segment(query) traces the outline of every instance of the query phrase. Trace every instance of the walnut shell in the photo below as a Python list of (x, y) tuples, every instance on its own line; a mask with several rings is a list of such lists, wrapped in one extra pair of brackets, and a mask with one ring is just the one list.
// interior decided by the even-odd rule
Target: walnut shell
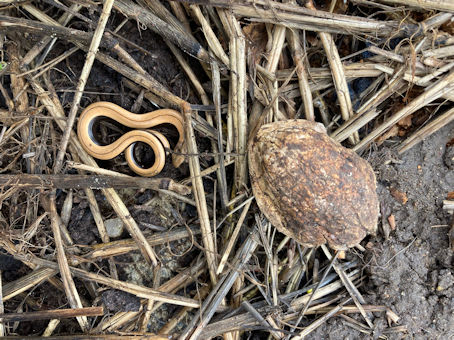
[(249, 168), (253, 192), (260, 209), (274, 226), (281, 232), (293, 238), (304, 246), (318, 246), (327, 242), (332, 249), (344, 250), (357, 244), (369, 233), (375, 234), (378, 215), (378, 204), (375, 175), (370, 165), (351, 150), (344, 147), (329, 137), (323, 125), (304, 120), (287, 120), (264, 125), (251, 140), (248, 147)]

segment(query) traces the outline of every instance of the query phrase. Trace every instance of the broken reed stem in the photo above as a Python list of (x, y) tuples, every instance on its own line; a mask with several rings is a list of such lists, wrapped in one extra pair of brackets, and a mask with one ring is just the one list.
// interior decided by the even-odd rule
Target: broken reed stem
[(57, 274), (58, 272), (57, 270), (50, 268), (39, 268), (34, 270), (30, 273), (16, 280), (3, 285), (2, 290), (0, 294), (3, 293), (3, 301), (6, 301), (33, 287), (35, 287)]
[(193, 340), (198, 339), (201, 333), (210, 321), (219, 306), (230, 290), (236, 280), (254, 252), (257, 246), (259, 237), (257, 231), (254, 229), (248, 237), (238, 252), (233, 262), (231, 271), (223, 276), (215, 286), (209, 295), (204, 301), (200, 309), (200, 313), (196, 314), (179, 337), (180, 340)]
[(230, 76), (237, 77), (237, 91), (234, 95), (237, 101), (237, 118), (236, 120), (237, 124), (236, 128), (237, 134), (237, 151), (239, 155), (237, 156), (235, 164), (235, 184), (237, 192), (240, 191), (247, 187), (247, 160), (246, 155), (248, 135), (247, 126), (248, 128), (246, 90), (246, 42), (240, 26), (235, 17), (231, 16), (232, 25), (235, 33), (231, 39), (235, 39), (235, 50), (237, 64), (236, 69), (237, 73)]
[(213, 95), (213, 101), (215, 108), (216, 112), (217, 138), (217, 150), (219, 154), (218, 159), (219, 169), (217, 173), (218, 177), (220, 192), (220, 199), (222, 208), (226, 209), (228, 203), (227, 184), (227, 180), (225, 168), (226, 164), (225, 163), (223, 139), (223, 126), (221, 114), (221, 87), (220, 72), (218, 64), (215, 62), (211, 62), (212, 73)]
[[(172, 330), (176, 327), (178, 323), (182, 321), (193, 308), (188, 307), (184, 307), (168, 322), (160, 329), (158, 333), (162, 335), (171, 334)], [(198, 299), (198, 300), (202, 300), (206, 298), (206, 297), (210, 291), (211, 287), (210, 285), (205, 285), (207, 286), (204, 286), (198, 291), (196, 296), (194, 297)]]
[(303, 339), (313, 331), (324, 323), (342, 309), (343, 306), (351, 300), (351, 298), (349, 298), (345, 300), (340, 304), (318, 319), (312, 323), (308, 326), (304, 328), (302, 332), (300, 332), (298, 336), (293, 337), (292, 340), (301, 340)]
[(200, 165), (198, 155), (198, 151), (194, 132), (192, 124), (191, 110), (189, 104), (182, 106), (185, 123), (185, 138), (189, 162), (189, 167), (192, 180), (193, 194), (197, 205), (197, 209), (199, 217), (205, 256), (207, 261), (210, 277), (212, 284), (215, 285), (217, 281), (216, 272), (216, 255), (213, 234), (211, 227), (206, 200), (205, 192), (201, 175)]
[(301, 46), (301, 41), (299, 36), (299, 32), (292, 29), (287, 29), (287, 38), (292, 54), (295, 65), (298, 78), (298, 82), (302, 100), (304, 105), (305, 119), (311, 121), (315, 121), (313, 101), (312, 95), (307, 76), (307, 73), (304, 58), (305, 60), (305, 55), (303, 50)]
[[(4, 287), (2, 281), (2, 270), (0, 270), (0, 315), (4, 313), (4, 297), (3, 293)], [(5, 326), (1, 319), (0, 320), (0, 337), (4, 337), (5, 335)]]
[(206, 40), (210, 48), (217, 57), (221, 60), (224, 65), (229, 65), (229, 59), (223, 48), (216, 35), (212, 29), (210, 23), (206, 19), (202, 13), (198, 5), (189, 5), (190, 8), (194, 14), (194, 15), (200, 24)]
[[(110, 242), (110, 238), (108, 235), (107, 230), (104, 223), (101, 212), (96, 200), (94, 193), (92, 189), (87, 188), (85, 191), (86, 196), (89, 203), (90, 210), (93, 216), (93, 218), (97, 227), (98, 232), (102, 242), (106, 243)], [(113, 257), (109, 257), (108, 260), (111, 277), (118, 280), (118, 275), (114, 259)]]
[(385, 86), (384, 86), (371, 97), (359, 108), (357, 113), (342, 125), (329, 136), (339, 142), (341, 142), (348, 138), (354, 130), (361, 128), (371, 121), (377, 112), (376, 111), (378, 106), (388, 98), (399, 90), (404, 85), (404, 81), (400, 78), (405, 68), (402, 67), (396, 71), (394, 75)]
[(238, 220), (235, 228), (233, 232), (230, 236), (220, 261), (219, 265), (217, 269), (217, 273), (218, 275), (222, 273), (227, 262), (231, 252), (235, 244), (240, 231), (250, 207), (252, 200), (249, 200), (244, 207), (242, 212)]
[(361, 151), (372, 141), (400, 120), (412, 113), (416, 111), (447, 93), (449, 93), (454, 87), (454, 71), (451, 71), (450, 73), (442, 78), (433, 86), (427, 90), (389, 118), (383, 123), (371, 132), (359, 143), (352, 148), (355, 151)]
[[(342, 282), (349, 293), (355, 304), (358, 308), (370, 328), (373, 328), (373, 324), (372, 320), (373, 316), (371, 313), (367, 313), (361, 305), (366, 303), (364, 299), (356, 287), (346, 274), (344, 270), (337, 265), (334, 260), (333, 267), (336, 272), (339, 276)], [(331, 254), (326, 245), (322, 245), (321, 247), (325, 255), (330, 260), (335, 259)], [(336, 251), (336, 256), (338, 253)]]
[(367, 35), (371, 37), (410, 36), (414, 34), (419, 30), (417, 25), (406, 24), (396, 21), (383, 21), (354, 16), (332, 13), (321, 10), (310, 10), (300, 6), (289, 3), (281, 3), (276, 1), (264, 0), (249, 0), (238, 2), (233, 2), (224, 0), (207, 0), (209, 4), (217, 7), (230, 9), (236, 17), (247, 17), (250, 21), (271, 23), (277, 25), (283, 25), (290, 28), (313, 31), (317, 32), (338, 33), (348, 35)]
[(64, 158), (72, 129), (75, 121), (76, 115), (78, 111), (81, 98), (96, 55), (99, 46), (114, 2), (114, 0), (105, 0), (101, 14), (89, 48), (85, 62), (79, 78), (74, 97), (67, 119), (65, 128), (62, 139), (54, 166), (54, 173), (59, 173), (61, 170)]
[(389, 4), (402, 5), (415, 8), (427, 10), (434, 10), (445, 11), (449, 12), (454, 13), (454, 3), (450, 0), (377, 0), (377, 2), (381, 2)]
[[(58, 38), (50, 36), (47, 36), (37, 43), (29, 50), (21, 61), (21, 68), (24, 68), (29, 65), (31, 61), (39, 55), (49, 43), (53, 44), (52, 43)], [(68, 24), (73, 17), (73, 13), (79, 12), (82, 8), (82, 6), (78, 4), (73, 4), (70, 8), (71, 12), (64, 12), (61, 17), (57, 20), (60, 25), (65, 26)]]
[[(112, 256), (116, 256), (128, 253), (132, 251), (138, 250), (138, 246), (134, 239), (123, 239), (125, 240), (112, 241), (108, 243), (101, 243), (94, 245), (89, 248), (90, 252), (83, 257), (89, 260), (101, 259)], [(146, 240), (151, 246), (155, 246), (190, 237), (194, 237), (200, 234), (200, 228), (176, 228), (168, 231), (157, 233), (151, 236), (147, 236)]]
[[(201, 305), (196, 300), (173, 294), (161, 292), (150, 288), (127, 282), (117, 280), (93, 273), (77, 268), (68, 266), (68, 268), (74, 276), (84, 280), (92, 281), (111, 287), (111, 288), (121, 290), (145, 299), (152, 299), (166, 303), (197, 308)], [(13, 256), (19, 260), (28, 261), (36, 265), (49, 268), (56, 269), (59, 267), (57, 263), (39, 258), (29, 254), (16, 254)]]
[[(322, 42), (332, 74), (334, 85), (338, 99), (343, 120), (347, 122), (352, 115), (353, 117), (353, 109), (350, 97), (350, 93), (345, 76), (342, 63), (334, 40), (330, 33), (319, 32), (318, 34)], [(353, 144), (357, 144), (359, 140), (359, 134), (356, 132), (349, 137), (349, 141)], [(316, 10), (312, 0), (306, 1), (306, 7), (311, 10)]]
[[(160, 106), (165, 106), (166, 103), (174, 107), (179, 108), (185, 101), (172, 93), (156, 80), (148, 74), (143, 74), (131, 68), (111, 57), (98, 51), (95, 56), (97, 60), (103, 63), (117, 72), (128, 78), (147, 89), (158, 96), (162, 98), (157, 101), (163, 105)], [(40, 20), (46, 23), (58, 26), (59, 24), (54, 20), (32, 6), (27, 4), (27, 11), (31, 12), (35, 16)], [(89, 48), (77, 41), (71, 40), (78, 48), (88, 53)]]
[[(55, 197), (55, 192), (52, 192), (49, 199), (50, 210), (51, 226), (54, 237), (55, 248), (57, 253), (58, 266), (62, 279), (68, 302), (72, 308), (83, 308), (81, 301), (73, 280), (65, 253), (63, 242), (61, 236), (60, 228), (56, 210)], [(83, 316), (78, 316), (77, 320), (83, 332), (88, 332), (90, 328), (87, 317)]]
[(443, 114), (432, 121), (418, 131), (413, 134), (404, 141), (400, 145), (398, 149), (399, 154), (401, 154), (408, 150), (432, 134), (437, 131), (441, 128), (447, 125), (454, 120), (454, 108), (450, 109)]
[(148, 10), (136, 4), (129, 0), (116, 0), (114, 6), (118, 11), (124, 15), (132, 18), (144, 24), (149, 28), (163, 37), (164, 40), (168, 40), (180, 47), (185, 52), (207, 63), (210, 63), (210, 58), (206, 50), (191, 36), (175, 28), (162, 20)]
[[(157, 191), (163, 190), (167, 190), (175, 192), (181, 195), (187, 195), (191, 193), (191, 187), (174, 182), (171, 178), (151, 178), (124, 176), (85, 175), (81, 175), (59, 174), (55, 175), (23, 174), (0, 174), (0, 185), (11, 186), (12, 185), (23, 188), (56, 189), (84, 189), (88, 188), (92, 189), (115, 188), (140, 188), (149, 189)], [(76, 168), (86, 170), (90, 167), (74, 166)]]
[(14, 322), (33, 321), (51, 319), (60, 319), (77, 317), (100, 316), (104, 315), (104, 311), (103, 307), (85, 307), (83, 308), (61, 309), (48, 310), (44, 310), (37, 312), (10, 313), (0, 313), (0, 322)]

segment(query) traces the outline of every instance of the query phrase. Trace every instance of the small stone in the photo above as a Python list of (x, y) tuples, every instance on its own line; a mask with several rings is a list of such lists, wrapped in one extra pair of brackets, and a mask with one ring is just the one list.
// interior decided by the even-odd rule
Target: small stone
[(104, 222), (107, 232), (108, 236), (112, 238), (116, 238), (121, 236), (123, 231), (123, 223), (121, 219), (119, 218), (112, 218), (114, 219), (109, 219)]
[(109, 311), (117, 312), (139, 311), (140, 307), (140, 299), (133, 295), (126, 292), (112, 289), (102, 292), (102, 300), (104, 304)]

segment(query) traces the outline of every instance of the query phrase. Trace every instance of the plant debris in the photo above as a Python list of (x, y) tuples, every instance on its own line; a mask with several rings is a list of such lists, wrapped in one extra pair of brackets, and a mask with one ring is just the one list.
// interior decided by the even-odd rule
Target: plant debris
[[(114, 338), (120, 336), (154, 339), (264, 338), (287, 339), (342, 337), (339, 331), (381, 339), (411, 337), (449, 338), (453, 333), (442, 324), (454, 310), (448, 302), (452, 297), (451, 255), (453, 247), (452, 202), (452, 137), (448, 132), (454, 122), (454, 4), (450, 1), (415, 0), (339, 1), (198, 0), (158, 1), (107, 0), (102, 2), (63, 0), (30, 1), (2, 0), (0, 8), (0, 335), (15, 338), (31, 336)], [(377, 172), (382, 235), (367, 238), (348, 252), (305, 246), (278, 232), (259, 210), (252, 191), (247, 162), (248, 143), (265, 124), (296, 119), (322, 123), (330, 138), (371, 162)], [(164, 124), (147, 133), (169, 140), (161, 154), (167, 158), (158, 177), (140, 178), (131, 171), (124, 153), (112, 159), (94, 160), (77, 139), (77, 124), (82, 110), (99, 101), (113, 103), (132, 113), (141, 114), (163, 108), (175, 110), (183, 122), (185, 148), (179, 146), (180, 129)], [(108, 144), (132, 130), (113, 120), (98, 119), (91, 130), (100, 144)], [(128, 149), (139, 168), (148, 168), (157, 159), (145, 142)], [(113, 236), (104, 224), (118, 218), (124, 229)], [(406, 293), (418, 299), (418, 308), (398, 303)], [(418, 146), (427, 152), (424, 157), (413, 156)], [(176, 169), (171, 159), (186, 160)], [(437, 319), (436, 329), (423, 321)], [(418, 216), (419, 221), (406, 223), (408, 216)], [(440, 227), (423, 229), (428, 224)]]

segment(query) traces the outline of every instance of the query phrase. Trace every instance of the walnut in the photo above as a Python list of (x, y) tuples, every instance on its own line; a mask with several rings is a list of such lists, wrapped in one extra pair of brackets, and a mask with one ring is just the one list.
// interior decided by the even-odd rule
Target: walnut
[(374, 173), (370, 165), (351, 150), (344, 147), (329, 137), (323, 125), (304, 120), (287, 120), (264, 125), (251, 140), (248, 147), (249, 168), (253, 192), (260, 209), (272, 224), (281, 232), (293, 238), (304, 246), (318, 246), (327, 243), (332, 249), (345, 250), (359, 243), (368, 233), (375, 234), (379, 209), (376, 191), (376, 181)]

